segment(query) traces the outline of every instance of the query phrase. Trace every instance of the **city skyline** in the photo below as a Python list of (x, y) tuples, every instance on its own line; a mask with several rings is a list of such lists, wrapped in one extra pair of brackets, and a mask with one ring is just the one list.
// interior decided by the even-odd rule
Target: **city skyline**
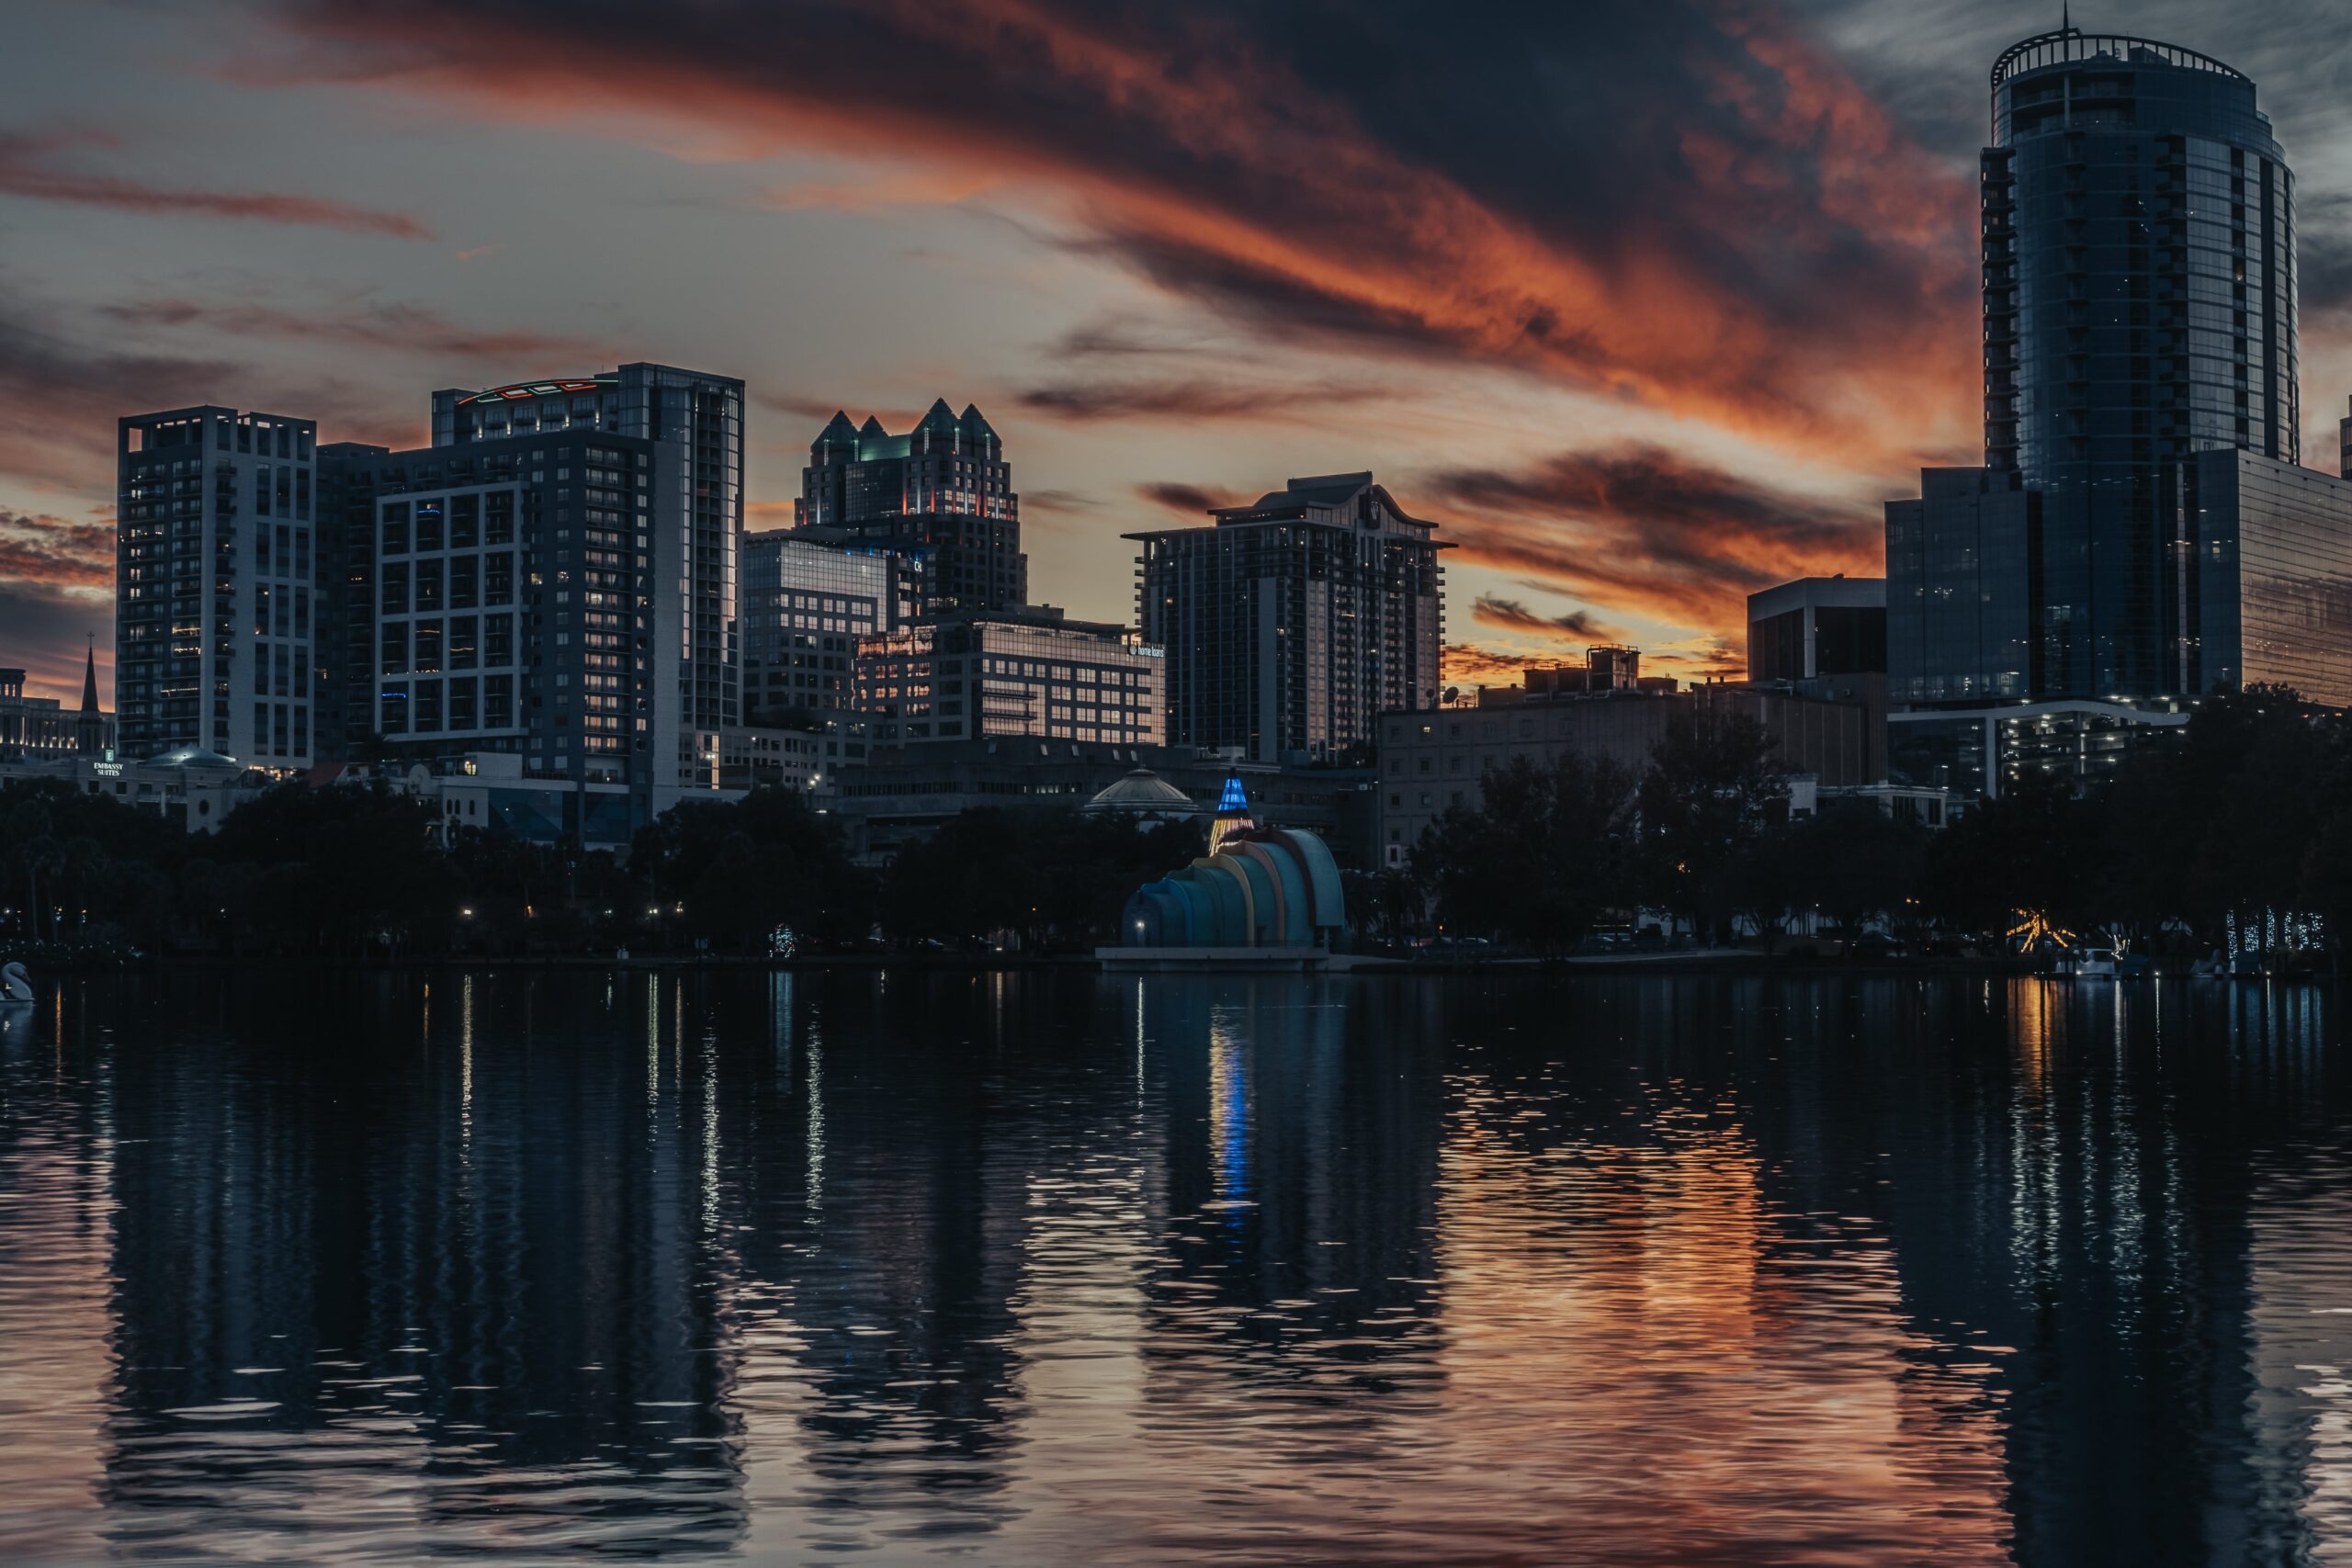
[[(110, 644), (114, 419), (205, 400), (319, 419), (321, 439), (423, 446), (422, 391), (656, 361), (705, 366), (746, 381), (751, 526), (787, 525), (808, 444), (838, 407), (904, 430), (937, 395), (983, 408), (1020, 457), (1033, 596), (1090, 619), (1125, 615), (1134, 530), (1194, 525), (1296, 474), (1371, 469), (1453, 544), (1448, 679), (1607, 639), (1638, 642), (1661, 673), (1735, 669), (1746, 592), (1793, 576), (1879, 569), (1881, 502), (1905, 493), (1920, 464), (1978, 462), (1974, 176), (1991, 58), (2057, 18), (2007, 5), (1953, 19), (1920, 7), (1834, 4), (1775, 8), (1645, 7), (1639, 15), (1416, 30), (1402, 17), (1337, 33), (1298, 11), (1139, 13), (811, 7), (746, 19), (714, 11), (644, 37), (638, 12), (514, 6), (458, 27), (426, 6), (376, 18), (329, 6), (35, 8), (0, 122), (0, 220), (11, 299), (0, 310), (0, 617), (37, 693), (75, 697), (87, 632)], [(2352, 179), (2352, 118), (2324, 88), (2341, 51), (2290, 7), (2226, 22), (2180, 4), (2075, 17), (2207, 50), (2256, 77), (2300, 179), (2305, 460), (2325, 460), (2352, 370), (2341, 237)]]

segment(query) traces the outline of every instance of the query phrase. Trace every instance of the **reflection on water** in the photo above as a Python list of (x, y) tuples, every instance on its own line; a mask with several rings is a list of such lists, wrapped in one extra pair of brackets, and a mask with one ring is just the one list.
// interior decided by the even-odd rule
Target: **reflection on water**
[(1080, 975), (671, 976), (455, 973), (401, 977), (195, 976), (77, 987), (0, 1034), (0, 1559), (669, 1558), (1757, 1563), (2352, 1562), (2352, 1143), (2326, 998), (2318, 990), (1951, 981), (1099, 979)]

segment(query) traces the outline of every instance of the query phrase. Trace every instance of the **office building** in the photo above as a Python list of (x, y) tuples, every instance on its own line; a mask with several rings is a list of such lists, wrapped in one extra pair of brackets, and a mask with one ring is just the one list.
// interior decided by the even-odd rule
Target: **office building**
[(128, 417), (119, 421), (116, 700), (119, 750), (135, 760), (191, 747), (277, 772), (310, 766), (314, 744), (312, 682), (315, 424), (310, 421), (206, 405)]
[(885, 548), (858, 543), (837, 530), (775, 530), (746, 536), (742, 559), (741, 619), (745, 717), (755, 724), (853, 707), (855, 663), (860, 638), (898, 629), (909, 609), (904, 562)]
[[(600, 684), (596, 694), (628, 699), (627, 709), (597, 716), (627, 718), (631, 756), (640, 736), (658, 811), (670, 791), (709, 787), (717, 773), (719, 731), (741, 722), (738, 556), (744, 525), (743, 382), (735, 378), (665, 366), (634, 362), (588, 378), (524, 382), (476, 391), (445, 389), (433, 394), (434, 447), (485, 446), (511, 454), (548, 452), (548, 467), (533, 457), (530, 471), (572, 491), (554, 497), (542, 570), (551, 572), (542, 629), (552, 635), (628, 637), (628, 652), (646, 656), (619, 692)], [(606, 460), (552, 462), (554, 453), (583, 454), (583, 434), (621, 438), (592, 444)], [(596, 586), (564, 579), (567, 573), (595, 574)], [(586, 466), (599, 469), (599, 482), (580, 483)], [(619, 444), (649, 442), (650, 452)]]
[(1119, 746), (1159, 745), (1163, 739), (1161, 654), (1116, 626), (1068, 620), (1058, 610), (1041, 606), (1016, 613), (950, 615), (859, 639), (854, 703), (872, 726), (874, 741), (906, 745), (995, 737), (1032, 737)]
[(826, 530), (857, 543), (888, 549), (906, 562), (911, 611), (918, 615), (1018, 609), (1027, 603), (1026, 558), (1021, 549), (1017, 497), (998, 435), (974, 405), (958, 416), (940, 399), (910, 433), (891, 436), (873, 416), (858, 428), (839, 412), (812, 443), (797, 522), (800, 527)]
[(2065, 30), (2024, 41), (2002, 54), (1993, 72), (1993, 145), (1983, 154), (1986, 460), (2042, 492), (2031, 681), (2034, 695), (2152, 696), (2180, 693), (2179, 649), (2197, 634), (2181, 615), (2179, 541), (2164, 528), (2161, 465), (2214, 447), (2236, 447), (2290, 465), (2299, 461), (2294, 182), (2250, 80), (2216, 59), (2155, 40)]
[(419, 760), (458, 752), (515, 753), (531, 777), (638, 786), (641, 795), (674, 781), (653, 746), (653, 716), (675, 689), (664, 683), (650, 613), (651, 539), (675, 523), (674, 513), (656, 522), (656, 496), (667, 494), (675, 447), (588, 426), (344, 459), (342, 484), (367, 496), (375, 520), (368, 571), (373, 586), (365, 615), (374, 632), (367, 729), (390, 756)]
[(1167, 649), (1167, 729), (1171, 745), (1237, 749), (1259, 762), (1331, 761), (1372, 744), (1383, 712), (1433, 707), (1439, 700), (1442, 576), (1432, 525), (1406, 514), (1368, 472), (1296, 479), (1250, 505), (1213, 510), (1213, 525), (1127, 535), (1141, 544), (1138, 618), (1144, 638)]
[(2250, 79), (2221, 62), (2169, 43), (2068, 28), (2026, 40), (2002, 54), (1993, 70), (1993, 143), (1983, 155), (1985, 468), (1926, 471), (1920, 498), (1888, 504), (1890, 773), (1895, 783), (1998, 790), (2038, 773), (2087, 780), (2177, 729), (2185, 705), (2220, 686), (2280, 679), (2319, 703), (2352, 703), (2352, 605), (2346, 599), (2352, 487), (2299, 468), (2294, 181)]
[(1886, 584), (1883, 580), (1839, 577), (1799, 579), (1748, 596), (1747, 671), (1749, 682), (1806, 682), (1826, 677), (1884, 673), (1887, 667)]

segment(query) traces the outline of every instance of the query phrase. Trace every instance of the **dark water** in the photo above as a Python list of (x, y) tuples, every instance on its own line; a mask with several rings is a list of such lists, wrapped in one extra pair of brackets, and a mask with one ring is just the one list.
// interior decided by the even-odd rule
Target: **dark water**
[(1144, 981), (1075, 976), (482, 975), (384, 979), (268, 975), (71, 986), (0, 1037), (0, 1561), (736, 1558), (875, 1562), (2257, 1563), (2352, 1561), (2352, 1089), (2331, 1000), (2316, 989), (1823, 979)]

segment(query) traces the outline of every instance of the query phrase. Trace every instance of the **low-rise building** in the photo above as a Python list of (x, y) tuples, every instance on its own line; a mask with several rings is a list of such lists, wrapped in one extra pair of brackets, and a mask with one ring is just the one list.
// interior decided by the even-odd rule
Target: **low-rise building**
[(26, 695), (27, 671), (20, 668), (0, 668), (0, 761), (40, 760), (111, 753), (115, 744), (114, 718), (98, 706), (94, 649), (86, 657), (84, 690), (79, 711), (68, 711), (60, 700)]
[(0, 762), (0, 782), (50, 780), (63, 783), (79, 794), (105, 796), (138, 809), (153, 811), (189, 831), (212, 831), (230, 814), (279, 781), (277, 775), (196, 746), (184, 746), (153, 758), (125, 761), (113, 751)]
[(1158, 746), (1162, 739), (1162, 656), (1115, 625), (1072, 621), (1051, 606), (1033, 606), (1020, 612), (949, 616), (858, 639), (854, 706), (871, 719), (874, 742), (910, 746), (975, 739), (1024, 737), (1117, 746)]
[(1862, 703), (1811, 696), (1785, 688), (1719, 682), (1679, 693), (1619, 689), (1386, 715), (1382, 720), (1376, 795), (1378, 859), (1384, 866), (1402, 866), (1428, 827), (1451, 807), (1481, 807), (1483, 776), (1522, 757), (1548, 766), (1566, 754), (1606, 758), (1634, 773), (1644, 768), (1676, 715), (1699, 707), (1743, 714), (1764, 725), (1789, 775), (1810, 775), (1831, 786), (1877, 784), (1874, 711)]
[(843, 774), (837, 793), (820, 807), (840, 815), (854, 857), (870, 863), (888, 861), (908, 843), (924, 840), (956, 815), (974, 807), (1087, 807), (1142, 769), (1196, 805), (1204, 818), (1214, 812), (1228, 778), (1239, 775), (1261, 816), (1276, 825), (1309, 828), (1322, 835), (1344, 862), (1362, 863), (1371, 828), (1372, 773), (1361, 769), (1285, 770), (1239, 760), (1234, 752), (1158, 746), (1111, 745), (1021, 737), (928, 743), (876, 750), (864, 766)]

